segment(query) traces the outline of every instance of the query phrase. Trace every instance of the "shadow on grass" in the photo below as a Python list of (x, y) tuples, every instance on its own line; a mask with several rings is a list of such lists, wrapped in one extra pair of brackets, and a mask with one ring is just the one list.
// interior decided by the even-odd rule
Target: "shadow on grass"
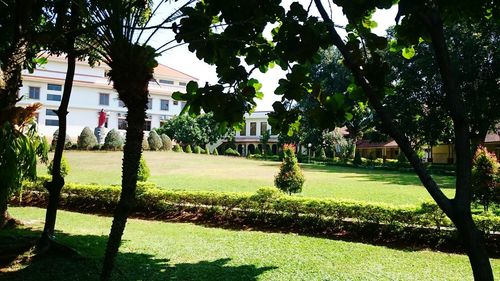
[[(194, 263), (184, 263), (172, 264), (166, 259), (158, 259), (151, 255), (139, 253), (119, 253), (114, 270), (113, 280), (217, 280), (237, 280), (250, 281), (257, 280), (258, 276), (277, 267), (258, 267), (253, 264), (230, 266), (231, 259), (227, 258), (210, 261), (201, 261)], [(82, 254), (78, 257), (59, 256), (54, 254), (36, 258), (31, 261), (9, 266), (0, 265), (0, 280), (23, 281), (67, 280), (76, 281), (98, 280), (101, 267), (102, 257), (108, 236), (86, 235), (74, 235), (63, 233), (57, 233), (59, 241), (74, 248)], [(31, 229), (16, 229), (0, 233), (0, 255), (7, 249), (12, 248), (12, 243), (24, 243), (28, 241), (32, 241), (38, 237), (39, 232)]]
[[(319, 165), (307, 164), (300, 167), (305, 171), (316, 172), (323, 172), (341, 174), (356, 174), (354, 175), (344, 175), (341, 177), (360, 181), (376, 181), (390, 184), (405, 185), (422, 185), (421, 181), (415, 173), (383, 170), (335, 166)], [(432, 175), (441, 188), (454, 188), (455, 184), (455, 176)]]

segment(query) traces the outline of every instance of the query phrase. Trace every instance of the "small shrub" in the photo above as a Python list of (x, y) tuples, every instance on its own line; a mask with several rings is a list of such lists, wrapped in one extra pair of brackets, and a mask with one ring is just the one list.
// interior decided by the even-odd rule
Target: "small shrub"
[[(59, 131), (59, 129), (58, 129), (54, 132), (50, 148), (51, 151), (55, 150), (56, 145), (58, 137)], [(67, 133), (65, 139), (64, 149), (71, 149), (73, 146), (73, 144), (69, 135)]]
[(281, 164), (279, 173), (275, 176), (275, 186), (282, 191), (291, 195), (293, 193), (298, 193), (302, 191), (302, 187), (305, 180), (302, 172), (298, 164), (298, 162), (294, 152), (295, 148), (293, 145), (285, 145), (283, 148), (284, 156), (282, 164)]
[(205, 145), (205, 154), (210, 155), (210, 150), (208, 145)]
[(89, 127), (85, 127), (78, 138), (77, 144), (79, 149), (85, 150), (89, 150), (93, 148), (97, 145), (98, 145), (96, 137), (92, 131)]
[(175, 144), (173, 148), (172, 147), (172, 151), (177, 152), (184, 152), (182, 148), (179, 144)]
[(194, 147), (194, 153), (197, 154), (201, 154), (202, 152), (202, 151), (201, 147), (197, 145), (197, 146)]
[(161, 139), (155, 130), (150, 131), (147, 141), (148, 140), (149, 149), (155, 151), (160, 150), (163, 146), (162, 140)]
[(162, 143), (162, 150), (168, 151), (172, 150), (172, 142), (170, 138), (165, 134), (163, 134), (160, 136)]
[(219, 154), (217, 148), (215, 148), (212, 154), (213, 155), (218, 156)]
[[(70, 171), (70, 166), (67, 160), (64, 156), (62, 156), (60, 169), (60, 173), (61, 177), (65, 178), (69, 173)], [(47, 170), (49, 175), (52, 175), (53, 163), (53, 159), (48, 166)]]
[(187, 145), (185, 151), (185, 153), (192, 153), (192, 150), (191, 145)]
[(142, 147), (143, 151), (148, 150), (149, 150), (149, 144), (146, 137), (144, 137), (142, 141)]
[(497, 177), (497, 173), (499, 172), (499, 165), (495, 155), (491, 153), (484, 147), (479, 147), (474, 156), (473, 161), (472, 177), (473, 195), (474, 200), (483, 205), (485, 211), (487, 212), (490, 204), (495, 201), (496, 193), (498, 193), (499, 185)]
[(113, 130), (109, 131), (105, 138), (105, 140), (103, 148), (107, 150), (118, 150), (122, 149), (124, 142), (124, 140), (120, 133), (115, 129), (111, 129)]
[(225, 150), (224, 155), (231, 156), (240, 156), (239, 152), (231, 148), (229, 148)]
[(359, 151), (357, 151), (356, 150), (355, 155), (353, 162), (354, 165), (361, 165), (362, 163), (362, 161), (361, 156)]
[(139, 165), (138, 174), (138, 181), (146, 182), (150, 175), (150, 171), (143, 156), (141, 156)]

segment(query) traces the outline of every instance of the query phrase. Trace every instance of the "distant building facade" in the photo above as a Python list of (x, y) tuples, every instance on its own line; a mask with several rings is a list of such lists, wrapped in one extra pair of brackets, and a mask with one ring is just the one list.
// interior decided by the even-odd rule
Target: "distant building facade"
[[(98, 126), (99, 113), (103, 109), (107, 117), (104, 126), (107, 130), (116, 129), (124, 133), (127, 127), (126, 118), (127, 110), (109, 81), (106, 74), (109, 69), (106, 65), (89, 66), (86, 61), (77, 62), (72, 92), (68, 110), (67, 129), (68, 134), (74, 142), (85, 126), (93, 129)], [(20, 89), (19, 95), (23, 97), (18, 105), (25, 105), (40, 101), (42, 106), (38, 113), (37, 120), (40, 132), (50, 139), (58, 126), (58, 118), (54, 111), (59, 107), (62, 96), (67, 65), (66, 58), (49, 56), (48, 63), (30, 73), (26, 71), (23, 72), (23, 85)], [(171, 94), (176, 91), (183, 91), (187, 83), (192, 80), (197, 80), (196, 78), (161, 64), (154, 71), (155, 81), (150, 81), (149, 90), (150, 95), (145, 126), (145, 131), (160, 127), (164, 121), (180, 113), (185, 103), (172, 100)]]
[(277, 134), (273, 134), (273, 131), (271, 127), (268, 122), (268, 118), (267, 114), (271, 111), (257, 111), (250, 114), (246, 114), (244, 127), (238, 132), (236, 132), (235, 139), (236, 148), (240, 155), (245, 156), (250, 154), (254, 154), (258, 147), (260, 151), (264, 151), (260, 141), (261, 136), (267, 131), (271, 134), (268, 144), (268, 149), (272, 151), (275, 155), (278, 151), (278, 138)]

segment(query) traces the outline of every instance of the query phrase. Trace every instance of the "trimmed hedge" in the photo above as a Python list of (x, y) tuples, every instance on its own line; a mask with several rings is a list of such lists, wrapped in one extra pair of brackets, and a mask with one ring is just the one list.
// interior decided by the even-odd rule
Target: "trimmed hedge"
[[(391, 205), (331, 199), (321, 199), (289, 196), (283, 195), (275, 188), (262, 188), (256, 193), (242, 193), (195, 191), (177, 191), (157, 188), (154, 183), (138, 183), (136, 211), (149, 218), (168, 217), (178, 212), (211, 215), (216, 216), (222, 219), (238, 219), (258, 223), (264, 223), (271, 222), (275, 225), (282, 225), (287, 226), (290, 222), (299, 224), (307, 222), (306, 224), (323, 225), (330, 227), (340, 227), (346, 222), (358, 224), (374, 224), (394, 227), (398, 231), (405, 228), (430, 228), (434, 232), (448, 232), (454, 228), (451, 222), (434, 203), (425, 203), (418, 207), (408, 206), (391, 206)], [(119, 186), (104, 186), (92, 184), (83, 184), (67, 183), (62, 191), (60, 206), (76, 211), (101, 212), (109, 213), (113, 209), (119, 198), (121, 189)], [(35, 182), (24, 182), (22, 200), (28, 205), (45, 206), (48, 196), (42, 184), (49, 178), (45, 177)], [(494, 216), (472, 215), (479, 229), (488, 234), (500, 233), (500, 217)]]

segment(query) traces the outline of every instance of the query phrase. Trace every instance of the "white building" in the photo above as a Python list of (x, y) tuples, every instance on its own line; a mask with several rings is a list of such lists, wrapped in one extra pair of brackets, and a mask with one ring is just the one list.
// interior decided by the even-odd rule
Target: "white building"
[(238, 151), (241, 155), (254, 154), (257, 147), (262, 151), (262, 146), (260, 143), (260, 139), (264, 132), (268, 131), (272, 132), (269, 141), (269, 147), (275, 155), (278, 150), (277, 144), (278, 140), (277, 134), (275, 134), (268, 123), (268, 115), (269, 111), (255, 111), (251, 115), (247, 114), (244, 116), (245, 120), (245, 124), (242, 130), (236, 133), (235, 140), (236, 146)]
[[(74, 142), (86, 125), (93, 130), (98, 124), (98, 115), (102, 109), (106, 112), (108, 117), (105, 126), (108, 130), (117, 129), (124, 132), (126, 128), (125, 114), (126, 110), (105, 74), (109, 68), (103, 64), (91, 68), (86, 62), (77, 62), (72, 92), (68, 110), (67, 129), (68, 134)], [(53, 111), (59, 107), (67, 68), (66, 58), (49, 56), (48, 63), (37, 69), (32, 73), (23, 71), (23, 84), (19, 93), (23, 98), (18, 105), (26, 105), (35, 102), (39, 102), (43, 105), (39, 111), (37, 121), (41, 132), (50, 139), (58, 126), (58, 118)], [(175, 101), (171, 98), (171, 94), (176, 91), (184, 91), (186, 83), (197, 78), (160, 64), (155, 70), (154, 75), (156, 82), (151, 82), (149, 86), (150, 97), (145, 129), (147, 131), (161, 126), (162, 121), (180, 113), (183, 106), (182, 102)]]

